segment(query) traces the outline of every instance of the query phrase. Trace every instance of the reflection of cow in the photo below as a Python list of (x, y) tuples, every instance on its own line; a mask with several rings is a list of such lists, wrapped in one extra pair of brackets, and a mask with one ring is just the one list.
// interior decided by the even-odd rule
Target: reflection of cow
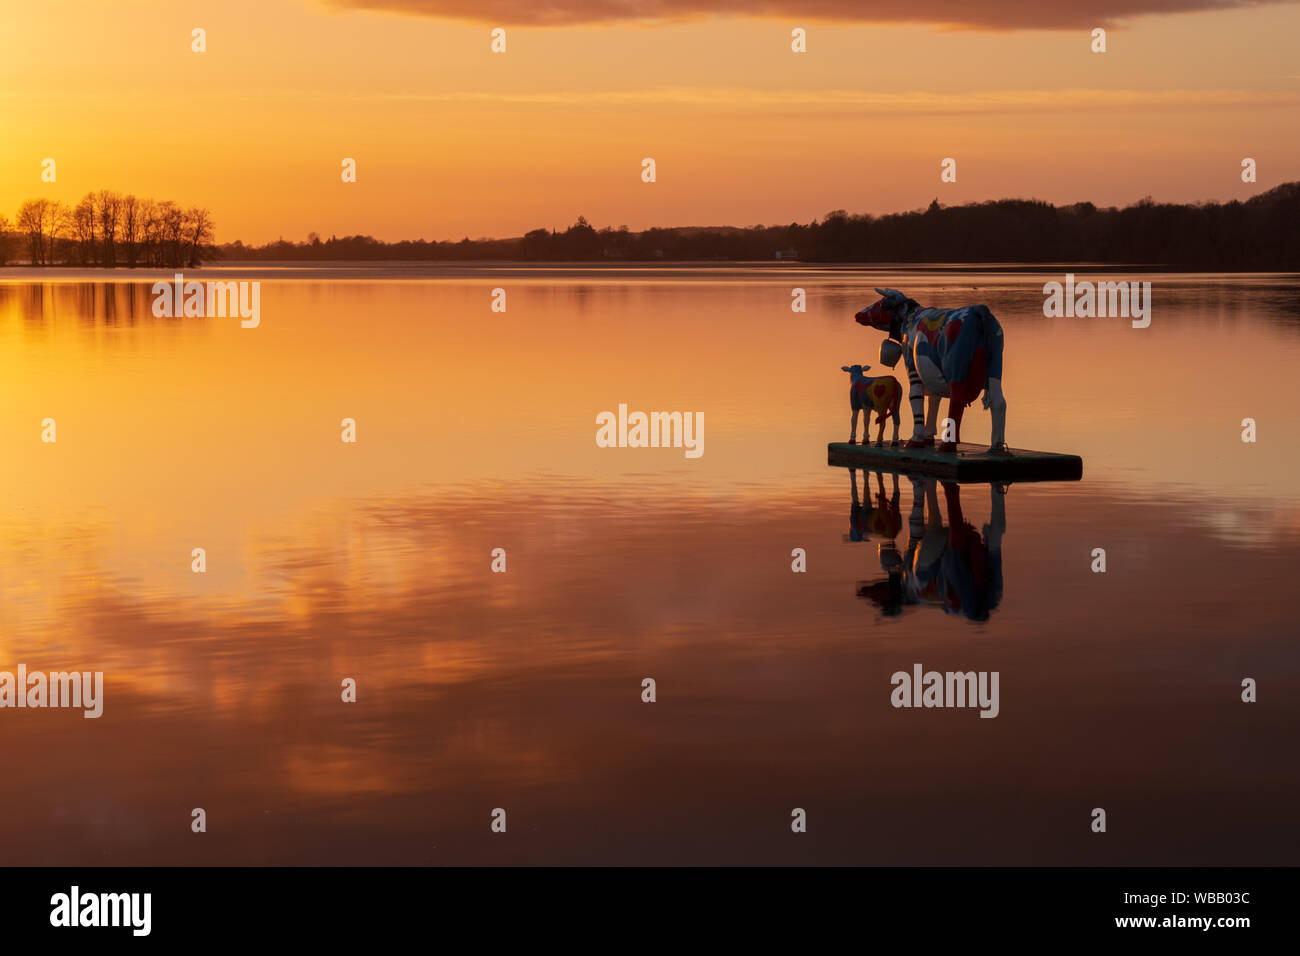
[[(951, 440), (940, 443), (939, 451), (956, 451), (964, 409), (984, 391), (984, 407), (990, 408), (992, 419), (991, 452), (1005, 452), (1006, 402), (1001, 389), (1003, 345), (1003, 330), (995, 317), (983, 304), (950, 310), (925, 308), (895, 289), (875, 289), (883, 298), (855, 314), (857, 323), (888, 332), (888, 341), (882, 345), (881, 358), (888, 366), (896, 363), (901, 350), (910, 381), (909, 398), (914, 420), (914, 432), (905, 447), (922, 447), (935, 442), (939, 398), (949, 397), (949, 414), (956, 426)], [(924, 396), (931, 396), (928, 417), (924, 408)]]
[(947, 527), (939, 510), (935, 480), (913, 478), (913, 503), (909, 519), (909, 539), (905, 557), (881, 551), (881, 563), (888, 580), (861, 584), (857, 594), (878, 604), (887, 615), (900, 614), (903, 606), (926, 604), (982, 622), (1000, 602), (1003, 588), (1001, 545), (1006, 526), (1004, 486), (990, 485), (992, 511), (989, 524), (984, 525), (982, 536), (963, 516), (957, 484), (944, 482)]

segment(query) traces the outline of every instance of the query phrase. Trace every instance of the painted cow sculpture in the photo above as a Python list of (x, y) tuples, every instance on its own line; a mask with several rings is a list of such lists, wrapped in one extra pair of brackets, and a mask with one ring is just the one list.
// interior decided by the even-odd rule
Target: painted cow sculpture
[[(940, 398), (949, 397), (949, 414), (955, 426), (951, 438), (938, 445), (939, 451), (957, 451), (963, 410), (984, 391), (984, 407), (990, 409), (992, 421), (991, 453), (1005, 453), (1006, 402), (1001, 389), (1003, 346), (1003, 333), (999, 322), (985, 306), (977, 305), (948, 310), (923, 307), (897, 290), (876, 288), (882, 299), (855, 314), (857, 323), (886, 332), (888, 337), (881, 350), (881, 360), (892, 367), (901, 351), (908, 373), (910, 402), (915, 428), (905, 447), (913, 448), (934, 444)], [(925, 395), (931, 398), (928, 417), (924, 407)]]
[(850, 444), (856, 444), (857, 426), (860, 411), (865, 413), (863, 432), (863, 445), (869, 445), (870, 415), (872, 410), (876, 411), (878, 429), (877, 444), (882, 445), (886, 418), (893, 417), (893, 445), (899, 445), (901, 386), (892, 376), (868, 377), (864, 373), (870, 366), (842, 366), (842, 371), (850, 373), (850, 404), (852, 410)]

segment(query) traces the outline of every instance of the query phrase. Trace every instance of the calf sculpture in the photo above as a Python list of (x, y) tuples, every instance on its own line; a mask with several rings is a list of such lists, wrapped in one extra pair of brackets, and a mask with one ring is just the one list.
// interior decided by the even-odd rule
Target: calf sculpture
[[(941, 451), (957, 451), (964, 408), (984, 391), (983, 406), (990, 409), (992, 421), (991, 453), (1006, 453), (1006, 402), (1001, 389), (1003, 345), (1003, 330), (994, 316), (983, 304), (948, 310), (923, 307), (897, 290), (876, 288), (882, 299), (855, 314), (857, 323), (887, 332), (888, 338), (881, 348), (881, 361), (892, 367), (902, 354), (910, 382), (909, 397), (915, 428), (905, 447), (914, 448), (935, 443), (939, 398), (949, 397), (949, 414), (955, 426), (951, 440), (945, 440), (937, 447)], [(931, 396), (929, 415), (925, 414), (924, 397)]]
[(851, 377), (850, 402), (852, 411), (850, 444), (856, 443), (858, 417), (860, 411), (866, 412), (863, 430), (863, 445), (869, 445), (870, 414), (872, 410), (876, 411), (878, 428), (877, 443), (882, 446), (886, 416), (893, 417), (893, 445), (899, 444), (901, 386), (892, 376), (868, 377), (863, 372), (871, 366), (842, 366), (842, 371), (849, 372)]

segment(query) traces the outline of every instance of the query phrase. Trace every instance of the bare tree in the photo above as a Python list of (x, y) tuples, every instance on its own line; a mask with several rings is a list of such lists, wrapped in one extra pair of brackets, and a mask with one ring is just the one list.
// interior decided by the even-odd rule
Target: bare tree
[(161, 265), (159, 255), (161, 226), (157, 203), (151, 199), (147, 199), (142, 202), (139, 214), (140, 224), (141, 261), (146, 267)]
[(49, 200), (27, 200), (20, 207), (17, 214), (16, 225), (25, 236), (28, 248), (28, 257), (32, 266), (44, 265), (44, 251), (43, 228), (45, 213), (43, 206)]
[(93, 194), (87, 194), (73, 209), (71, 215), (71, 228), (74, 247), (75, 264), (88, 266), (94, 264), (96, 248), (96, 218)]
[(202, 246), (213, 239), (213, 228), (210, 213), (201, 207), (193, 207), (185, 211), (184, 218), (185, 240), (187, 244), (184, 266), (189, 267), (197, 267), (201, 261)]
[(97, 197), (100, 234), (103, 250), (100, 262), (107, 268), (116, 268), (116, 252), (115, 243), (117, 234), (120, 203), (118, 195), (108, 190), (101, 190)]
[(54, 264), (56, 260), (56, 249), (59, 242), (66, 239), (70, 232), (70, 210), (65, 204), (59, 201), (52, 201), (49, 208), (49, 218), (47, 232), (47, 250), (46, 257), (49, 264)]
[[(199, 207), (184, 209), (173, 201), (157, 201), (103, 191), (88, 194), (69, 210), (62, 203), (46, 199), (26, 200), (19, 209), (14, 230), (24, 238), (32, 265), (53, 265), (56, 260), (84, 266), (97, 265), (115, 269), (122, 260), (128, 267), (198, 267), (205, 251), (210, 251), (215, 228), (209, 211)], [(0, 218), (0, 241), (5, 239), (6, 220)], [(0, 249), (0, 265), (6, 260), (8, 248)]]
[(46, 199), (25, 200), (18, 212), (17, 226), (26, 236), (31, 265), (42, 266), (53, 263), (55, 239), (61, 231), (66, 217), (62, 202)]
[(162, 265), (168, 267), (176, 267), (181, 265), (181, 254), (184, 235), (184, 212), (174, 201), (168, 200), (159, 203), (162, 231)]
[(128, 195), (120, 200), (119, 214), (121, 225), (120, 237), (124, 247), (126, 263), (128, 267), (134, 268), (137, 260), (137, 248), (139, 225), (139, 203), (134, 195)]

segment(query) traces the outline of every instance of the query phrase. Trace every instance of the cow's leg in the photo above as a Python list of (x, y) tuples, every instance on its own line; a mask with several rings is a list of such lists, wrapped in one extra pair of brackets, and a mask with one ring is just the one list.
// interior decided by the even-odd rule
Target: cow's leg
[(897, 447), (900, 443), (899, 433), (900, 429), (901, 415), (897, 402), (894, 405), (892, 412), (893, 432), (892, 445)]
[(954, 482), (947, 482), (943, 483), (948, 515), (949, 546), (955, 550), (965, 550), (970, 538), (970, 530), (964, 518), (961, 507), (959, 492), (959, 486)]
[(992, 422), (990, 452), (996, 454), (1006, 454), (1007, 450), (1005, 431), (1006, 417), (1006, 401), (1003, 395), (1001, 385), (1001, 377), (1003, 369), (1003, 331), (1000, 324), (989, 312), (984, 319), (986, 334), (985, 348), (988, 355), (988, 361), (986, 375), (984, 404), (990, 409)]
[(933, 437), (938, 435), (938, 416), (940, 408), (941, 396), (932, 393), (929, 397), (929, 403), (927, 411), (926, 426), (926, 434)]
[(909, 593), (909, 589), (914, 580), (914, 561), (924, 534), (924, 490), (922, 482), (915, 478), (909, 478), (912, 485), (912, 505), (908, 518), (908, 537), (905, 554), (902, 556), (901, 567), (904, 586), (904, 600), (908, 603), (915, 603), (915, 597)]
[(937, 447), (938, 451), (949, 452), (956, 452), (960, 443), (960, 428), (965, 406), (960, 403), (950, 400), (949, 413), (954, 425), (952, 441), (942, 441)]
[(947, 535), (939, 508), (937, 494), (937, 482), (933, 479), (927, 479), (925, 483), (926, 507), (929, 513), (925, 526), (925, 531), (915, 558), (916, 569), (929, 569), (927, 576), (931, 581), (936, 565), (947, 546)]
[(909, 548), (914, 549), (925, 533), (925, 484), (920, 478), (910, 477), (913, 492), (912, 505), (909, 515), (909, 531), (912, 542)]
[[(851, 428), (849, 444), (856, 444), (857, 429), (859, 414), (859, 408), (855, 405), (852, 410)], [(864, 440), (866, 430), (864, 428)]]
[[(940, 399), (949, 393), (949, 389), (941, 371), (929, 355), (917, 355), (913, 364), (916, 370), (916, 383), (913, 387), (913, 394), (930, 395), (931, 403), (924, 424), (923, 439), (915, 444), (926, 445), (932, 444), (936, 434)], [(918, 397), (914, 406), (914, 417), (919, 419), (922, 411), (919, 404), (922, 398)], [(913, 443), (909, 442), (909, 446), (916, 447)]]
[(926, 479), (926, 497), (929, 514), (928, 527), (934, 529), (943, 530), (943, 521), (939, 511), (937, 495), (937, 482), (933, 479)]
[(990, 452), (1005, 452), (1007, 449), (1005, 433), (1006, 419), (1006, 401), (1002, 391), (1000, 378), (989, 377), (986, 389), (986, 398), (990, 408), (992, 424)]
[(1002, 537), (1006, 530), (1005, 487), (994, 483), (990, 485), (991, 507), (990, 523), (984, 526), (985, 538), (991, 552), (1000, 553)]
[(908, 368), (909, 384), (909, 403), (913, 414), (914, 428), (912, 436), (904, 447), (920, 447), (933, 443), (933, 431), (927, 436), (925, 429), (924, 390), (919, 373), (913, 368)]
[(877, 411), (877, 433), (876, 444), (879, 446), (883, 446), (883, 438), (885, 427), (885, 421), (883, 413)]

